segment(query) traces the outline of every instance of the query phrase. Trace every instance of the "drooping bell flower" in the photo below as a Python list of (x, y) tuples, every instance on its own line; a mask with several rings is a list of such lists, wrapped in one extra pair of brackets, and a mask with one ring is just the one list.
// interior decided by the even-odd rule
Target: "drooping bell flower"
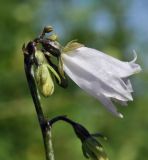
[(91, 95), (97, 99), (110, 111), (117, 116), (122, 118), (123, 116), (122, 114), (118, 112), (113, 102), (113, 101), (117, 101), (121, 103), (122, 105), (126, 105), (128, 101), (132, 101), (133, 99), (131, 94), (133, 91), (131, 83), (128, 77), (132, 75), (141, 71), (141, 67), (137, 64), (135, 62), (137, 58), (136, 53), (133, 60), (129, 62), (124, 62), (117, 59), (111, 56), (97, 50), (96, 49), (88, 48), (83, 45), (76, 42), (71, 42), (67, 44), (67, 45), (62, 51), (62, 55), (63, 67), (65, 72), (78, 86)]

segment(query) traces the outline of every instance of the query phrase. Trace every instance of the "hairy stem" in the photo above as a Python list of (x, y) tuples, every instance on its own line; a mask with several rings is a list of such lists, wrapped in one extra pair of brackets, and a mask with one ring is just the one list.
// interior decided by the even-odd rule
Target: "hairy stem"
[(42, 133), (42, 135), (44, 143), (45, 152), (46, 156), (46, 160), (54, 160), (54, 154), (52, 145), (50, 125), (48, 124), (46, 120), (43, 112), (42, 109), (40, 101), (40, 99), (37, 89), (36, 84), (34, 79), (34, 75), (32, 66), (31, 57), (30, 55), (25, 54), (24, 57), (24, 63), (25, 71), (27, 79), (27, 80), (31, 94), (35, 107), (38, 119)]

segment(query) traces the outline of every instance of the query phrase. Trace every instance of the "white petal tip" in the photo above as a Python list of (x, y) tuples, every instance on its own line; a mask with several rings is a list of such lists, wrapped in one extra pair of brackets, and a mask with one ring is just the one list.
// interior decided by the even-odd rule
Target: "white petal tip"
[(129, 101), (133, 101), (133, 97), (131, 96), (129, 99)]
[(137, 54), (135, 50), (133, 50), (134, 58), (133, 60), (129, 62), (131, 66), (134, 70), (133, 69), (133, 73), (138, 73), (142, 70), (140, 66), (141, 65), (139, 65), (135, 63), (137, 59)]
[(118, 115), (120, 118), (124, 118), (124, 117), (120, 112)]
[(134, 58), (132, 61), (134, 63), (137, 59), (137, 54), (135, 50), (133, 50)]

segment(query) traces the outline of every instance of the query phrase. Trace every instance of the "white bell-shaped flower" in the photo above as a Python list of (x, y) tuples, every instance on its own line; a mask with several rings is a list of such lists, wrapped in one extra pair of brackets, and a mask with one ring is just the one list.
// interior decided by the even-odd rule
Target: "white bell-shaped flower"
[(74, 45), (73, 49), (67, 49), (63, 50), (62, 57), (63, 64), (64, 70), (66, 73), (78, 86), (97, 99), (110, 111), (114, 114), (122, 118), (123, 116), (122, 114), (118, 112), (115, 106), (112, 101), (119, 101), (122, 105), (126, 105), (127, 100), (128, 101), (132, 101), (133, 99), (131, 93), (132, 92), (133, 92), (132, 86), (128, 77), (133, 74), (141, 71), (141, 67), (137, 64), (135, 62), (137, 58), (136, 53), (135, 55), (135, 59), (130, 62), (124, 62), (117, 59), (101, 52), (95, 49), (85, 47), (80, 45), (79, 47), (74, 47), (78, 45)]

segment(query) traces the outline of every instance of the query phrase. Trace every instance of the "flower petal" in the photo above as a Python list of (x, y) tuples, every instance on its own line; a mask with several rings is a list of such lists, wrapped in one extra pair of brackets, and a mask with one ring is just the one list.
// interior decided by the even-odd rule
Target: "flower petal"
[(85, 47), (81, 47), (73, 51), (71, 51), (65, 54), (63, 53), (62, 55), (64, 70), (67, 74), (77, 85), (88, 93), (96, 98), (101, 101), (102, 104), (112, 112), (116, 115), (122, 117), (122, 115), (118, 113), (110, 98), (112, 98), (116, 99), (125, 104), (129, 100), (133, 100), (132, 97), (131, 93), (133, 90), (130, 82), (127, 77), (130, 75), (134, 74), (135, 72), (139, 72), (141, 69), (139, 65), (134, 63), (135, 60), (130, 62), (123, 62), (103, 53), (94, 49), (89, 48)]
[[(127, 77), (135, 73), (141, 71), (141, 69), (139, 65), (134, 63), (136, 59), (136, 54), (134, 52), (135, 57), (134, 60), (130, 62), (124, 62), (117, 59), (108, 55), (103, 53), (103, 52), (100, 52), (100, 51), (91, 48), (87, 48), (87, 47), (82, 47), (75, 50), (71, 52), (68, 53), (66, 53), (67, 55), (70, 56), (71, 58), (75, 59), (76, 56), (76, 59), (80, 59), (86, 62), (85, 63), (87, 63), (87, 61), (89, 59), (89, 64), (86, 65), (89, 65), (88, 67), (90, 67), (90, 65), (89, 64), (94, 64), (94, 65), (91, 65), (91, 67), (94, 71), (96, 71), (96, 75), (97, 73), (99, 74), (100, 73), (100, 71), (104, 72), (103, 71), (105, 71), (108, 72), (110, 74), (116, 75), (117, 74), (118, 76), (123, 78), (123, 77)], [(101, 67), (101, 70), (99, 68)]]

